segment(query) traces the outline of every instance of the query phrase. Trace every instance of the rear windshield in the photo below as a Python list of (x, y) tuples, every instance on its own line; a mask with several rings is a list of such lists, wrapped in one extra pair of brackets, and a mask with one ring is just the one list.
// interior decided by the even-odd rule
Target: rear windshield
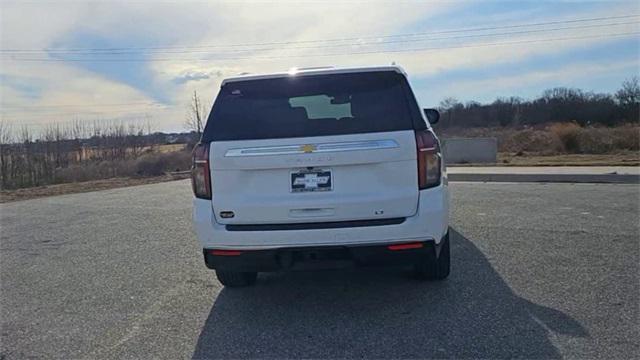
[(281, 78), (235, 82), (228, 83), (221, 88), (207, 122), (203, 136), (203, 142), (216, 141), (300, 137), (393, 131), (412, 129), (411, 93), (403, 75), (387, 71), (313, 76), (293, 76)]

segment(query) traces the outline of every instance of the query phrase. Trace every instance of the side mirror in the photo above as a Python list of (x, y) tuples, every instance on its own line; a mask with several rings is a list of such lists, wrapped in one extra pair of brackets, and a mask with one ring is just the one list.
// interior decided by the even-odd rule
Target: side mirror
[(423, 109), (424, 113), (428, 120), (431, 125), (438, 123), (438, 122), (440, 118), (440, 114), (438, 110), (429, 108), (430, 109)]

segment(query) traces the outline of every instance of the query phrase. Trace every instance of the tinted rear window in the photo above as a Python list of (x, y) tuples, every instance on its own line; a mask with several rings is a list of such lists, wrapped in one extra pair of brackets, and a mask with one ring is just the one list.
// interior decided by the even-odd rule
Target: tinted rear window
[(230, 82), (222, 87), (208, 119), (202, 141), (214, 141), (300, 137), (393, 131), (412, 129), (411, 111), (406, 80), (401, 74), (386, 71), (312, 76), (294, 76), (283, 78)]

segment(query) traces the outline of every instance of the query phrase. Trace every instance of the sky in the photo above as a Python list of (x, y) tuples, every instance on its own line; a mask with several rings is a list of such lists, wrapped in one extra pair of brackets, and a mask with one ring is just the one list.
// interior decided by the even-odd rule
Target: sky
[(218, 1), (202, 2), (119, 1), (15, 2), (0, 0), (0, 120), (15, 129), (25, 126), (35, 129), (78, 121), (90, 123), (120, 121), (145, 123), (155, 131), (184, 131), (190, 97), (196, 90), (205, 104), (212, 104), (223, 78), (241, 73), (265, 73), (285, 70), (294, 67), (384, 65), (395, 63), (405, 69), (422, 107), (437, 107), (444, 98), (453, 97), (461, 101), (491, 102), (498, 97), (535, 97), (549, 87), (574, 87), (596, 92), (615, 92), (624, 80), (640, 73), (640, 1), (441, 1)]

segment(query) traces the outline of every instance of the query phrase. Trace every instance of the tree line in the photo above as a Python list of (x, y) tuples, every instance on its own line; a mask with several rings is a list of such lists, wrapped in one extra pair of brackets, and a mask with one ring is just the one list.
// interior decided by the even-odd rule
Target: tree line
[(442, 115), (442, 121), (438, 126), (442, 128), (463, 127), (508, 127), (533, 126), (557, 122), (564, 122), (571, 121), (583, 126), (595, 125), (612, 126), (625, 123), (640, 123), (640, 82), (637, 76), (623, 82), (619, 90), (612, 94), (588, 92), (579, 89), (559, 87), (544, 91), (541, 96), (531, 100), (527, 100), (517, 97), (499, 98), (489, 104), (482, 104), (472, 101), (464, 104), (453, 98), (446, 98), (440, 104), (439, 109)]
[(152, 131), (149, 118), (144, 121), (96, 121), (92, 123), (80, 120), (50, 124), (36, 132), (27, 126), (14, 127), (0, 119), (0, 189), (16, 189), (72, 181), (135, 175), (157, 175), (168, 169), (172, 170), (184, 170), (188, 164), (188, 154), (167, 154), (155, 151), (158, 145), (173, 143), (178, 144), (186, 144), (187, 149), (198, 141), (202, 133), (206, 108), (195, 91), (187, 112), (185, 127), (191, 132), (176, 134), (168, 134)]
[[(123, 122), (98, 123), (89, 124), (80, 120), (69, 123), (49, 125), (36, 134), (27, 125), (15, 130), (5, 122), (0, 121), (0, 183), (3, 189), (20, 188), (54, 183), (60, 170), (67, 168), (71, 165), (84, 165), (100, 162), (112, 162), (136, 158), (156, 143), (149, 135), (151, 131), (149, 125)], [(106, 172), (113, 172), (116, 168), (105, 168)]]

